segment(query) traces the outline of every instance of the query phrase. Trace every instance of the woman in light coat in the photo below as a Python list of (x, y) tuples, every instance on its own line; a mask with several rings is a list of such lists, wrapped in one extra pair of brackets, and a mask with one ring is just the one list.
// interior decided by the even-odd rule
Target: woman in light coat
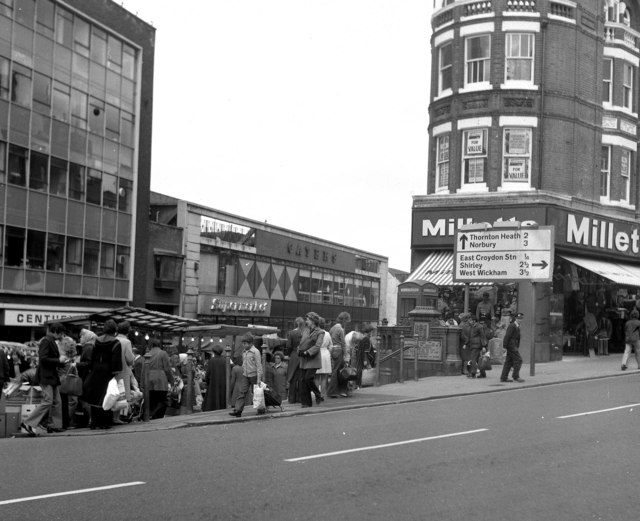
[(326, 325), (325, 320), (321, 318), (320, 323), (320, 327), (324, 333), (323, 340), (320, 350), (321, 366), (316, 372), (315, 379), (316, 387), (320, 389), (322, 398), (324, 400), (327, 396), (327, 392), (329, 377), (332, 372), (331, 355), (330, 351), (332, 346), (331, 336), (326, 330)]

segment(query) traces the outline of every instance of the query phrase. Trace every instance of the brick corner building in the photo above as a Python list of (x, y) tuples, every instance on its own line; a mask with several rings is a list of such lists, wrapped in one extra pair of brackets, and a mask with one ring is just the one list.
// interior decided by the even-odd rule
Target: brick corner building
[(630, 309), (636, 306), (640, 284), (639, 201), (637, 147), (640, 47), (640, 2), (611, 0), (514, 0), (474, 1), (437, 0), (431, 22), (431, 91), (429, 113), (429, 164), (427, 194), (414, 197), (412, 212), (412, 272), (406, 284), (417, 283), (415, 296), (406, 290), (399, 303), (399, 315), (420, 304), (419, 283), (432, 282), (440, 287), (440, 306), (459, 311), (463, 308), (462, 286), (452, 279), (454, 239), (461, 225), (475, 222), (530, 221), (555, 228), (552, 282), (531, 284), (527, 281), (487, 280), (472, 287), (467, 308), (472, 312), (481, 292), (488, 291), (495, 306), (511, 306), (526, 313), (522, 355), (527, 361), (534, 346), (536, 361), (556, 360), (559, 353), (588, 353), (584, 316), (591, 313), (599, 320), (606, 317), (613, 323), (608, 344), (613, 351), (624, 348), (622, 326)]

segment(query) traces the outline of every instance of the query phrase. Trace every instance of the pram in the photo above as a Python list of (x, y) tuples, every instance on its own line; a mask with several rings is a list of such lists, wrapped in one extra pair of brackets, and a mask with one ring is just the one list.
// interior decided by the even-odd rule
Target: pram
[(127, 413), (120, 415), (121, 420), (130, 423), (138, 422), (143, 421), (144, 403), (144, 399), (141, 391), (132, 391), (132, 398), (128, 405)]

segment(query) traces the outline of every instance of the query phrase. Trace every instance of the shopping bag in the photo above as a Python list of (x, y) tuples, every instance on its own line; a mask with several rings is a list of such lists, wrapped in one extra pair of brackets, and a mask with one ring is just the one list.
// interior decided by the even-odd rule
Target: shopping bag
[(357, 373), (356, 369), (350, 366), (345, 366), (344, 368), (340, 370), (339, 374), (339, 378), (343, 381), (349, 381), (356, 380), (357, 378)]
[(479, 361), (478, 366), (481, 371), (487, 371), (492, 369), (492, 366), (490, 360), (490, 356), (486, 355), (482, 355), (484, 356), (481, 356)]
[(83, 383), (81, 379), (77, 374), (76, 370), (71, 365), (67, 370), (66, 374), (61, 377), (60, 393), (72, 396), (81, 396), (83, 391)]
[[(103, 401), (102, 408), (106, 411), (111, 410), (118, 400), (121, 394), (118, 385), (118, 381), (113, 377), (108, 384), (106, 393)], [(124, 383), (122, 383), (122, 388), (124, 391)]]
[(253, 386), (253, 408), (258, 410), (265, 409), (264, 390), (266, 388), (266, 384), (264, 382), (260, 382)]

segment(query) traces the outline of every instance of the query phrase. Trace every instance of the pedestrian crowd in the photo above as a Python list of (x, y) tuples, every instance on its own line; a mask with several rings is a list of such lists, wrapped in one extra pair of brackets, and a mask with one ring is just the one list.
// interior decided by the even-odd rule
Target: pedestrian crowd
[[(99, 334), (85, 327), (74, 335), (57, 322), (49, 324), (46, 336), (38, 342), (38, 356), (30, 360), (24, 353), (6, 353), (1, 357), (0, 378), (3, 388), (13, 381), (17, 389), (23, 383), (41, 388), (41, 398), (21, 423), (21, 429), (30, 436), (36, 436), (42, 432), (53, 433), (77, 428), (106, 429), (142, 418), (144, 386), (148, 386), (148, 411), (151, 420), (191, 411), (211, 411), (227, 408), (227, 362), (221, 345), (215, 344), (191, 358), (185, 353), (169, 354), (157, 339), (152, 339), (147, 353), (133, 344), (129, 321), (106, 320)], [(349, 313), (340, 313), (332, 327), (314, 311), (298, 319), (285, 340), (275, 347), (264, 339), (246, 333), (241, 339), (242, 352), (230, 358), (230, 414), (238, 418), (246, 405), (252, 405), (254, 386), (263, 382), (272, 405), (285, 401), (307, 407), (320, 404), (326, 399), (352, 396), (361, 384), (363, 371), (375, 363), (375, 351), (370, 338), (373, 327), (365, 323), (359, 331), (344, 332), (351, 320)], [(113, 394), (113, 402), (107, 400)]]
[(500, 377), (500, 382), (525, 382), (520, 376), (520, 371), (523, 361), (519, 352), (521, 323), (525, 314), (516, 311), (512, 301), (510, 306), (502, 305), (497, 309), (490, 300), (489, 292), (484, 292), (481, 300), (477, 305), (474, 313), (461, 313), (458, 322), (448, 309), (443, 310), (443, 316), (440, 322), (443, 326), (460, 326), (459, 354), (462, 361), (461, 370), (468, 378), (487, 378), (487, 372), (491, 367), (492, 356), (504, 360)]
[(361, 331), (345, 334), (345, 329), (352, 320), (348, 312), (339, 313), (335, 324), (330, 327), (326, 320), (313, 311), (295, 319), (295, 328), (287, 333), (286, 344), (283, 350), (274, 352), (268, 347), (262, 349), (267, 363), (263, 371), (260, 352), (254, 345), (251, 335), (242, 336), (243, 356), (237, 359), (232, 370), (233, 410), (228, 414), (239, 418), (248, 402), (251, 389), (261, 381), (265, 382), (267, 389), (276, 394), (278, 401), (286, 401), (290, 404), (298, 403), (305, 408), (319, 405), (328, 398), (350, 397), (361, 386), (363, 370), (375, 364), (375, 350), (370, 338), (373, 327), (368, 324), (361, 325)]

